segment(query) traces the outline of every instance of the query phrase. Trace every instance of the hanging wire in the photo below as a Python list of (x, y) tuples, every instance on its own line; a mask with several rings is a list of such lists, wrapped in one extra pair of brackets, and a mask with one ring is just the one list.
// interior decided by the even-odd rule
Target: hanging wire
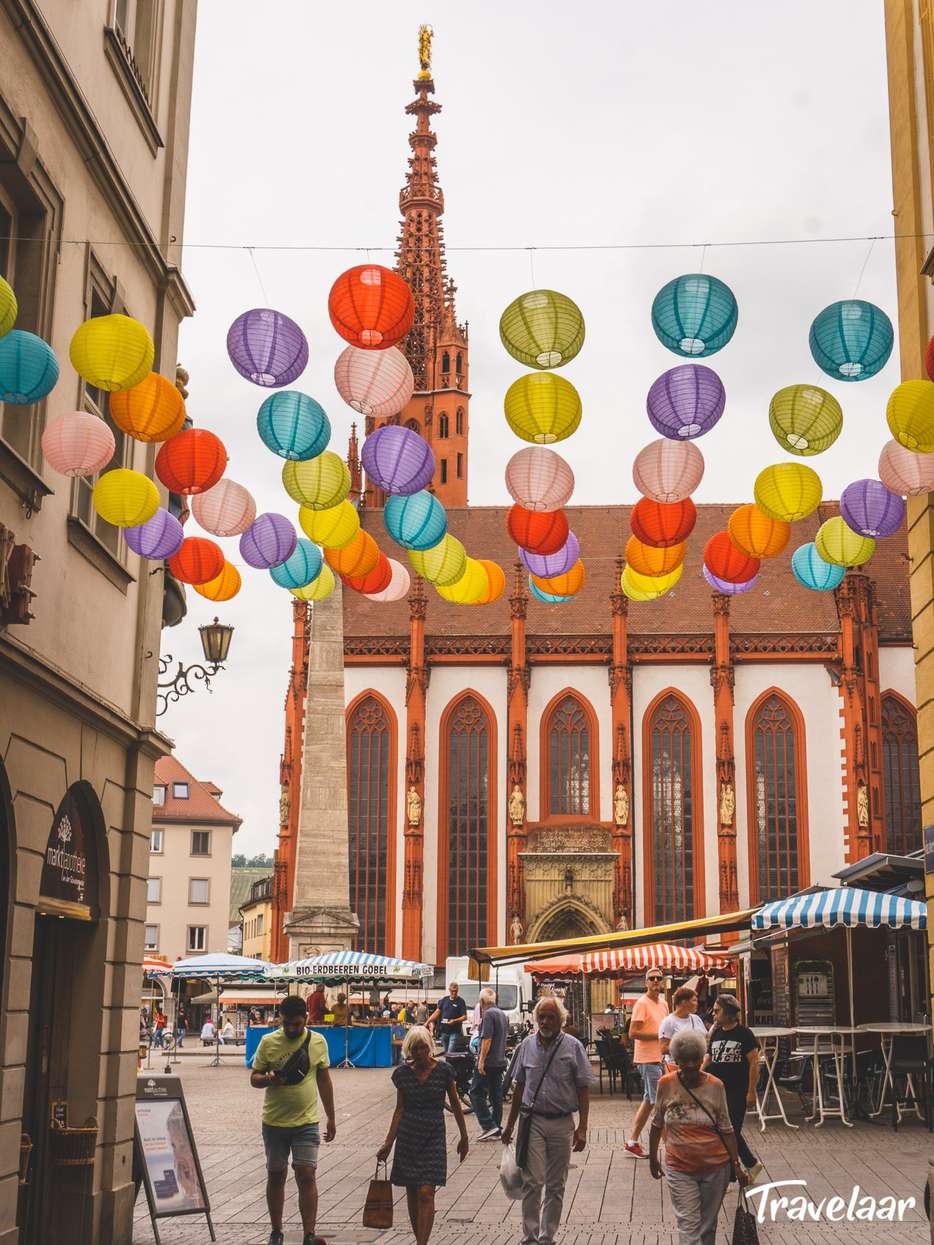
[(255, 248), (251, 246), (246, 248), (249, 254), (258, 282), (265, 306), (269, 307), (271, 304), (269, 297), (266, 291), (255, 255)]
[(870, 238), (869, 245), (863, 263), (860, 269), (854, 290), (853, 296), (854, 300), (858, 294), (864, 274), (868, 265), (876, 240), (875, 238)]
[(534, 289), (536, 288), (534, 261), (534, 253), (535, 247), (527, 247), (529, 260), (531, 281), (531, 288)]
[(709, 243), (704, 243), (701, 256), (700, 268), (699, 270), (702, 275), (704, 271), (706, 255)]

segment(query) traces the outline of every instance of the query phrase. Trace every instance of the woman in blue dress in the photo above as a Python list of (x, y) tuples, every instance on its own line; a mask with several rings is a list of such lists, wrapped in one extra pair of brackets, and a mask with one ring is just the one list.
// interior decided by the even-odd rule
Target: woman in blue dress
[(377, 1160), (385, 1162), (395, 1143), (391, 1182), (406, 1188), (408, 1212), (417, 1245), (427, 1245), (433, 1227), (436, 1188), (446, 1183), (446, 1141), (444, 1115), (445, 1099), (448, 1100), (460, 1133), (457, 1152), (462, 1162), (468, 1154), (468, 1137), (461, 1103), (456, 1091), (453, 1072), (447, 1061), (434, 1059), (432, 1037), (426, 1028), (415, 1026), (409, 1030), (402, 1047), (403, 1062), (391, 1074), (397, 1090), (397, 1102), (386, 1140), (377, 1153)]

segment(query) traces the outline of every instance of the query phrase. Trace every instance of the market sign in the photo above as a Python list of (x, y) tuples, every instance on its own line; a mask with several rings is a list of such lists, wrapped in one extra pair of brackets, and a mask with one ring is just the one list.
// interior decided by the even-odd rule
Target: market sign
[(141, 1077), (137, 1078), (134, 1145), (137, 1170), (141, 1171), (156, 1242), (160, 1240), (156, 1219), (197, 1213), (206, 1216), (212, 1242), (216, 1239), (210, 1212), (210, 1205), (180, 1078), (174, 1077)]
[(49, 914), (93, 921), (97, 916), (97, 862), (90, 825), (81, 800), (73, 787), (67, 791), (55, 815), (44, 855), (40, 884), (39, 910)]

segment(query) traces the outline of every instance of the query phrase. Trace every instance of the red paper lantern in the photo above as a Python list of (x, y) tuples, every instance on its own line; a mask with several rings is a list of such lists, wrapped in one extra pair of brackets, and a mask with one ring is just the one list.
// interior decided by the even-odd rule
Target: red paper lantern
[(381, 592), (388, 588), (392, 578), (392, 568), (386, 555), (381, 551), (376, 566), (368, 574), (357, 577), (342, 576), (342, 580), (345, 585), (360, 593), (369, 594)]
[(729, 533), (725, 530), (717, 533), (709, 539), (704, 548), (704, 563), (713, 576), (729, 583), (744, 583), (751, 579), (760, 571), (760, 559), (750, 556), (736, 546), (730, 538)]
[(696, 524), (696, 507), (690, 496), (678, 502), (662, 503), (644, 496), (632, 509), (630, 523), (633, 533), (642, 543), (659, 548), (664, 548), (678, 544), (687, 539)]
[(162, 445), (156, 457), (155, 466), (156, 473), (162, 482), (170, 491), (185, 495), (191, 495), (205, 492), (220, 480), (227, 466), (227, 452), (220, 438), (208, 430), (200, 428), (191, 428), (180, 432)]
[(568, 522), (563, 510), (536, 512), (530, 511), (515, 503), (510, 509), (507, 516), (507, 529), (513, 541), (529, 552), (543, 555), (556, 552), (566, 544), (569, 532)]
[(926, 349), (925, 356), (925, 368), (929, 378), (934, 382), (934, 336), (932, 336)]
[(349, 269), (337, 278), (329, 294), (328, 307), (332, 324), (341, 337), (356, 347), (367, 349), (384, 350), (401, 341), (411, 328), (414, 317), (414, 300), (408, 285), (398, 274), (380, 265), (366, 264)]
[(201, 585), (217, 578), (224, 569), (225, 561), (222, 549), (213, 541), (199, 537), (185, 538), (177, 552), (168, 559), (169, 569), (179, 582), (195, 585)]

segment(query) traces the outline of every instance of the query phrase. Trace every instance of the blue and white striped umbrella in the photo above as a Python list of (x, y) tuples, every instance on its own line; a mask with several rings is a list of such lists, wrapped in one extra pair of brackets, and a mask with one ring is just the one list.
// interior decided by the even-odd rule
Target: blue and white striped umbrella
[(906, 926), (923, 931), (927, 925), (927, 911), (924, 903), (891, 894), (846, 887), (819, 891), (768, 903), (753, 915), (751, 925), (753, 932), (781, 928), (824, 926), (829, 929), (836, 926), (877, 928), (884, 925), (899, 928)]
[(267, 974), (266, 970), (276, 967), (267, 962), (241, 956), (224, 953), (208, 953), (177, 960), (171, 967), (171, 972), (174, 977), (190, 978), (209, 978), (218, 980), (236, 978), (263, 979)]
[(397, 981), (418, 981), (433, 974), (434, 969), (431, 965), (379, 955), (363, 951), (335, 951), (279, 965), (267, 966), (266, 976), (283, 979), (328, 980), (336, 982), (362, 980)]

